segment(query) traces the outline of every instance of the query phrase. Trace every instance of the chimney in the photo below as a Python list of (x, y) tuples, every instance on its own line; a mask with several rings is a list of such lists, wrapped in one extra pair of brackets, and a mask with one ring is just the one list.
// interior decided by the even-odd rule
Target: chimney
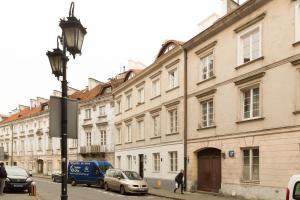
[(80, 90), (70, 87), (68, 87), (68, 95), (71, 95), (76, 92)]
[(37, 107), (37, 100), (35, 99), (30, 99), (30, 107), (33, 108)]
[(90, 90), (94, 88), (94, 87), (100, 83), (101, 83), (101, 82), (95, 79), (91, 78), (89, 78), (88, 81), (88, 90)]
[(125, 72), (126, 67), (124, 65), (123, 68), (123, 72)]
[(238, 7), (239, 7), (239, 0), (221, 0), (222, 2), (222, 16), (227, 14), (230, 13), (230, 12)]
[(39, 106), (43, 103), (44, 103), (48, 101), (49, 100), (41, 97), (37, 97), (37, 106)]
[(53, 96), (60, 97), (62, 96), (61, 92), (56, 90), (53, 90)]
[(129, 61), (128, 59), (128, 64), (127, 65), (129, 69), (142, 69), (146, 68), (146, 65), (145, 65), (139, 61), (135, 61), (131, 59)]
[(219, 19), (219, 15), (217, 13), (213, 13), (213, 14), (209, 16), (203, 20), (198, 24), (199, 32), (201, 32), (208, 28), (209, 27), (216, 21)]

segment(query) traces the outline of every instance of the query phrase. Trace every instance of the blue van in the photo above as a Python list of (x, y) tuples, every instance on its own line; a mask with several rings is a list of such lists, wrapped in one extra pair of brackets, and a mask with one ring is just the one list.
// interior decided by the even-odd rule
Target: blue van
[(96, 185), (102, 187), (104, 186), (104, 176), (106, 172), (107, 169), (113, 168), (111, 164), (112, 163), (110, 163), (106, 161), (99, 161), (94, 160), (90, 161), (70, 161), (68, 165), (68, 179), (72, 186), (74, 186), (77, 184), (87, 184), (88, 186), (92, 185)]

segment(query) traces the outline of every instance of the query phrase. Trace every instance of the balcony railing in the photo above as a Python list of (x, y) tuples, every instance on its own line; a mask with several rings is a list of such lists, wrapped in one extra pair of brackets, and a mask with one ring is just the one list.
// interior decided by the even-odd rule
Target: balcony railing
[(105, 146), (97, 145), (93, 145), (89, 146), (84, 146), (80, 147), (80, 154), (93, 154), (104, 153), (106, 151), (106, 147)]

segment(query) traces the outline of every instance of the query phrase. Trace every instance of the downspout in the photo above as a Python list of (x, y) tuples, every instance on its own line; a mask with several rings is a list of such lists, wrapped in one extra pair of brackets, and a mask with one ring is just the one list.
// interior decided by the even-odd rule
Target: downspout
[(187, 51), (183, 46), (184, 58), (184, 104), (184, 138), (183, 143), (184, 141), (184, 180), (185, 192), (187, 189), (187, 154)]
[(13, 166), (13, 152), (14, 154), (13, 150), (14, 146), (13, 145), (14, 141), (13, 140), (13, 125), (11, 122), (10, 127), (11, 125), (11, 142), (12, 140), (11, 147), (11, 166)]

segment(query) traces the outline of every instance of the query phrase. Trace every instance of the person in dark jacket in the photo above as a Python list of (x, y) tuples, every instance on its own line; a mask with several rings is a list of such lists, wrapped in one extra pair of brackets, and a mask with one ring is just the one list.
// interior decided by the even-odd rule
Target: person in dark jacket
[(5, 187), (5, 181), (7, 177), (7, 173), (5, 167), (4, 168), (4, 164), (2, 161), (0, 164), (0, 195), (3, 195), (4, 185)]
[(176, 191), (180, 186), (181, 188), (181, 194), (183, 194), (183, 179), (184, 175), (183, 172), (185, 171), (181, 170), (177, 176), (175, 177), (175, 181), (177, 185), (177, 187), (175, 187), (174, 192), (175, 194), (176, 192)]

